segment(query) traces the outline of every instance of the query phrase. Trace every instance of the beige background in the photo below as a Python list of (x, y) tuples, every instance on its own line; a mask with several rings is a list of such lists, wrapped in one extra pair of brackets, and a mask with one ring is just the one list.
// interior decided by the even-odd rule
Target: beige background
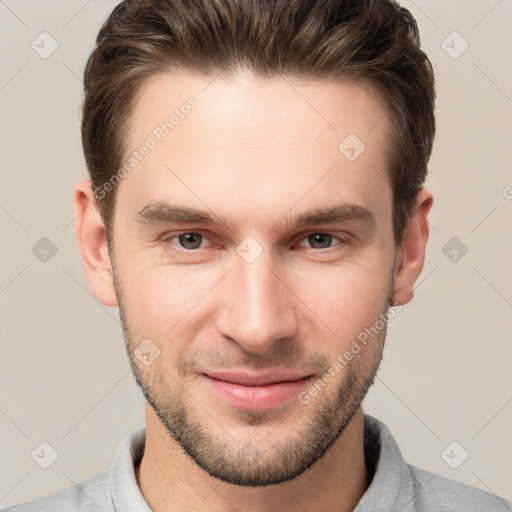
[[(93, 476), (110, 465), (120, 440), (131, 430), (143, 423), (143, 398), (132, 377), (124, 350), (117, 310), (104, 307), (91, 296), (73, 231), (72, 185), (86, 175), (80, 140), (81, 73), (101, 23), (117, 2), (94, 0), (53, 1), (0, 0), (0, 27), (2, 54), (0, 84), (2, 180), (0, 211), (3, 237), (0, 283), (2, 352), (0, 363), (0, 506), (7, 506), (46, 495)], [(435, 198), (425, 267), (416, 289), (416, 297), (390, 324), (384, 362), (376, 384), (367, 397), (365, 411), (382, 419), (396, 437), (407, 462), (512, 499), (512, 375), (512, 274), (512, 198), (511, 147), (512, 89), (511, 48), (512, 0), (403, 1), (420, 24), (423, 46), (436, 68), (438, 98), (437, 107), (438, 133), (427, 184)], [(30, 454), (45, 440), (60, 454), (46, 471), (36, 464)], [(45, 30), (59, 43), (55, 53), (43, 60), (30, 45)], [(49, 238), (58, 251), (44, 263), (32, 251), (43, 236)], [(458, 443), (449, 462), (455, 464), (465, 449), (470, 456), (454, 470), (441, 455), (454, 440)], [(496, 510), (506, 510), (497, 499)], [(461, 55), (465, 40), (470, 45)]]

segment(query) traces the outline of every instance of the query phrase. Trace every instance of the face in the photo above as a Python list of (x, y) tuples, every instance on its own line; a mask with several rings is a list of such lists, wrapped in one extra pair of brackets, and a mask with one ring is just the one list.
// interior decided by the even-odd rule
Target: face
[[(357, 410), (373, 380), (381, 358), (385, 332), (381, 317), (386, 314), (393, 294), (393, 271), (396, 253), (392, 231), (392, 191), (386, 178), (387, 117), (371, 89), (340, 83), (267, 80), (241, 74), (236, 80), (204, 79), (184, 74), (169, 74), (150, 79), (136, 101), (126, 160), (144, 144), (151, 146), (118, 184), (113, 232), (113, 274), (128, 353), (139, 386), (167, 430), (200, 467), (214, 477), (238, 485), (267, 485), (288, 481), (305, 471), (335, 442)], [(263, 375), (268, 369), (292, 371), (295, 382), (253, 385), (227, 384), (217, 372), (238, 371), (247, 376)], [(381, 328), (351, 358), (344, 356), (361, 333), (376, 324)], [(167, 133), (161, 126), (180, 107), (179, 121)], [(191, 96), (197, 101), (193, 108), (181, 108)]]

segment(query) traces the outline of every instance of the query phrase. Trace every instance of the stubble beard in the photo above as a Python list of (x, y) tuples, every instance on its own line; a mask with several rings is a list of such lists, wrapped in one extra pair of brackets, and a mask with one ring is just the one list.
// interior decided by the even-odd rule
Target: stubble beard
[[(302, 474), (323, 456), (344, 431), (363, 401), (373, 383), (381, 363), (387, 324), (368, 345), (349, 362), (344, 365), (337, 389), (331, 392), (321, 391), (308, 404), (307, 418), (302, 425), (293, 424), (293, 433), (283, 442), (274, 442), (265, 440), (265, 444), (249, 439), (237, 440), (215, 421), (179, 382), (176, 391), (171, 390), (166, 383), (165, 373), (171, 373), (157, 365), (150, 369), (143, 369), (135, 361), (134, 351), (138, 343), (129, 325), (129, 317), (118, 281), (114, 279), (119, 302), (120, 315), (127, 353), (134, 376), (146, 400), (159, 418), (169, 435), (197, 465), (212, 477), (237, 486), (262, 487), (287, 482)], [(236, 419), (249, 428), (265, 424), (269, 417), (269, 411), (245, 410), (235, 410)], [(391, 284), (383, 314), (388, 310), (392, 288)], [(205, 419), (215, 428), (215, 433)], [(287, 419), (284, 412), (283, 423)]]

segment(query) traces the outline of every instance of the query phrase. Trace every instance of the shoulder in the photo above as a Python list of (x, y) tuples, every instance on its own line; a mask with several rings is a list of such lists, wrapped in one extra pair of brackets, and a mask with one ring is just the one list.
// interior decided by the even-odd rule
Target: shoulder
[(365, 440), (365, 461), (370, 474), (374, 472), (371, 483), (356, 509), (358, 512), (378, 510), (412, 512), (512, 512), (512, 503), (497, 495), (420, 468), (406, 462), (403, 457), (396, 441), (390, 431), (383, 422), (374, 417), (364, 414)]
[(413, 490), (413, 501), (415, 505), (414, 510), (428, 511), (459, 512), (467, 512), (512, 511), (512, 503), (494, 494), (480, 489), (422, 469), (412, 465), (407, 464), (411, 475)]
[(109, 486), (110, 468), (98, 474), (90, 479), (79, 483), (63, 490), (42, 498), (4, 509), (3, 512), (93, 512), (100, 510), (103, 512), (109, 512), (114, 511), (110, 494)]

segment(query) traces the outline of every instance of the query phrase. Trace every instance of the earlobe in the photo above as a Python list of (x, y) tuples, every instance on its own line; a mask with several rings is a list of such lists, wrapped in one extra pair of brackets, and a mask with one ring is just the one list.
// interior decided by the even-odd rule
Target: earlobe
[(430, 192), (424, 189), (418, 195), (416, 202), (415, 208), (408, 221), (403, 235), (401, 244), (396, 253), (394, 271), (394, 285), (392, 303), (395, 305), (402, 305), (411, 301), (414, 296), (414, 286), (423, 268), (424, 262), (426, 245), (429, 234), (428, 215), (433, 203), (433, 198)]
[(105, 229), (101, 218), (96, 208), (96, 200), (93, 193), (91, 180), (82, 180), (76, 184), (74, 192), (75, 222), (75, 232), (80, 249), (84, 268), (94, 297), (104, 305), (114, 307), (118, 305), (118, 301), (113, 279), (111, 261), (108, 249)]

